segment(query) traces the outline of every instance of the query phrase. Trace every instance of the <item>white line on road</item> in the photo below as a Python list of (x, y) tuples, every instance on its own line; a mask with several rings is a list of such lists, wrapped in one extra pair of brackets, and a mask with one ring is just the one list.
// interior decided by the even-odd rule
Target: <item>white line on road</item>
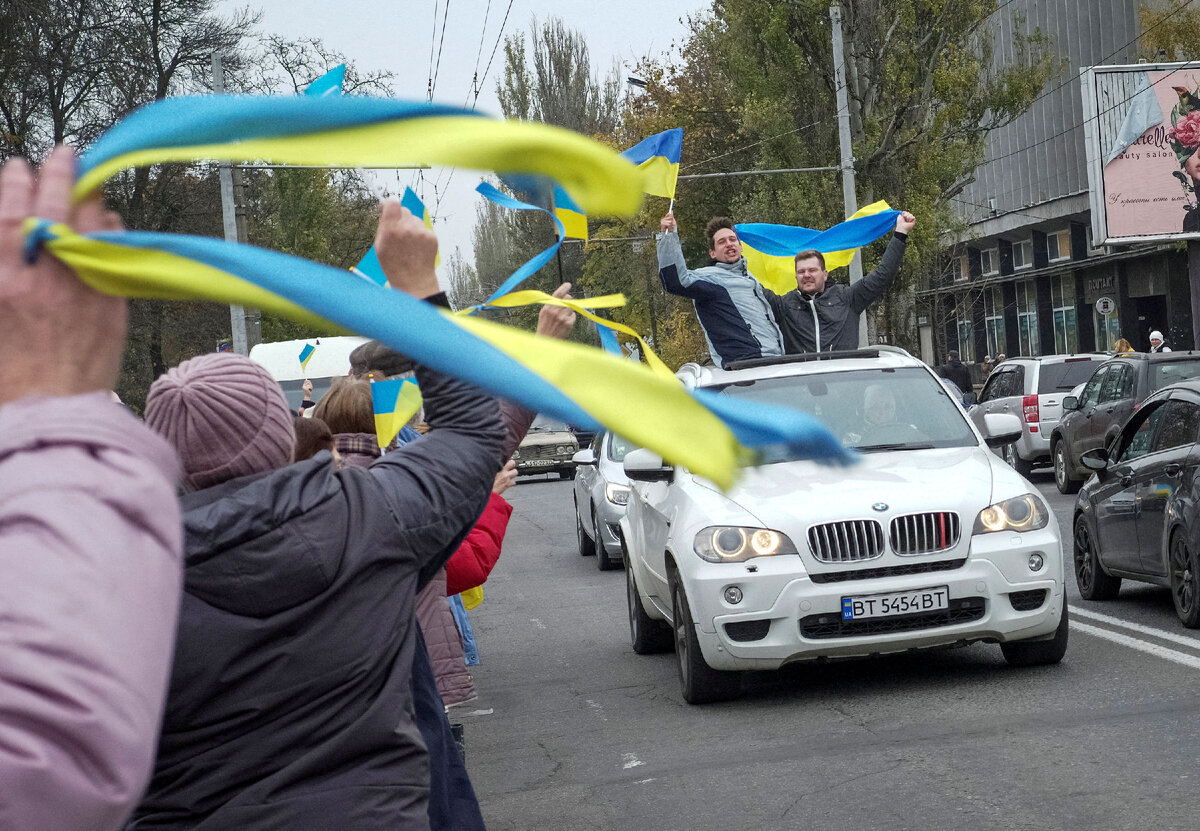
[(1072, 617), (1082, 617), (1113, 626), (1122, 627), (1126, 629), (1172, 642), (1195, 649), (1200, 650), (1200, 639), (1191, 638), (1140, 624), (1072, 605), (1069, 609)]
[(1200, 669), (1200, 657), (1190, 655), (1162, 646), (1144, 641), (1136, 638), (1072, 620), (1069, 626), (1084, 633), (1122, 645), (1195, 669)]
[(530, 621), (539, 629), (543, 630), (547, 629), (546, 625), (537, 618), (531, 618)]
[(635, 767), (644, 765), (645, 763), (637, 758), (636, 754), (626, 753), (623, 756), (623, 769), (631, 769)]

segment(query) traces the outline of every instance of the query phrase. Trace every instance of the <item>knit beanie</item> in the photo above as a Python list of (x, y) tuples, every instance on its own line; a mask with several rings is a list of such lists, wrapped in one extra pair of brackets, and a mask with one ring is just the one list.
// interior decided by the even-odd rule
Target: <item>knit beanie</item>
[(195, 357), (168, 371), (152, 384), (146, 403), (145, 423), (172, 445), (179, 456), (183, 472), (182, 483), (185, 491), (201, 490), (235, 478), (280, 468), (290, 463), (295, 442), (293, 419), (281, 387), (261, 365), (235, 353), (212, 353)]

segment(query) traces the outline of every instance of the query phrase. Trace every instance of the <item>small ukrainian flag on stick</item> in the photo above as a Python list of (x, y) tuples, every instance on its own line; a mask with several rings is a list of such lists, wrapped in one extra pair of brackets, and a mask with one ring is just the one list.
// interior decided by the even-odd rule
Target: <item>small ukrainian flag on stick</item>
[(306, 372), (308, 364), (315, 352), (315, 347), (310, 344), (306, 344), (303, 348), (299, 355), (299, 360), (302, 370)]
[(388, 446), (404, 426), (421, 407), (423, 399), (416, 381), (411, 378), (399, 378), (387, 380), (376, 380), (370, 375), (374, 419), (379, 447), (384, 448)]

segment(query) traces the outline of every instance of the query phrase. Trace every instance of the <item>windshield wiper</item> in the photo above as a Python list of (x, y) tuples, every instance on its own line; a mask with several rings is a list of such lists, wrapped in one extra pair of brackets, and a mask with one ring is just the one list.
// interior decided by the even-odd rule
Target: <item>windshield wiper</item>
[(902, 443), (880, 444), (860, 446), (852, 448), (861, 452), (881, 452), (899, 450), (917, 450), (934, 449), (933, 443), (910, 443), (900, 442)]

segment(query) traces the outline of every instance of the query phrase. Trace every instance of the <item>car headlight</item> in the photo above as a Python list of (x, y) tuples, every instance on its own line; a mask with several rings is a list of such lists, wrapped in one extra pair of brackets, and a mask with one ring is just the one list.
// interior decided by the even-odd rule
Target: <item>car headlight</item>
[(605, 490), (606, 499), (612, 504), (624, 506), (628, 503), (630, 488), (624, 485), (612, 483), (607, 483)]
[(572, 454), (573, 456), (573, 451), (571, 447), (566, 445), (561, 445), (556, 447), (556, 452), (560, 454)]
[(973, 534), (978, 534), (1008, 531), (1024, 532), (1044, 528), (1049, 522), (1049, 512), (1042, 500), (1032, 493), (1023, 495), (999, 502), (985, 508), (979, 514), (974, 525)]
[(513, 452), (512, 459), (516, 460), (521, 458), (521, 454), (519, 449), (518, 449)]
[(713, 526), (704, 529), (697, 534), (694, 543), (694, 550), (703, 559), (710, 562), (742, 562), (751, 558), (798, 553), (790, 538), (778, 532), (762, 528), (727, 526)]

